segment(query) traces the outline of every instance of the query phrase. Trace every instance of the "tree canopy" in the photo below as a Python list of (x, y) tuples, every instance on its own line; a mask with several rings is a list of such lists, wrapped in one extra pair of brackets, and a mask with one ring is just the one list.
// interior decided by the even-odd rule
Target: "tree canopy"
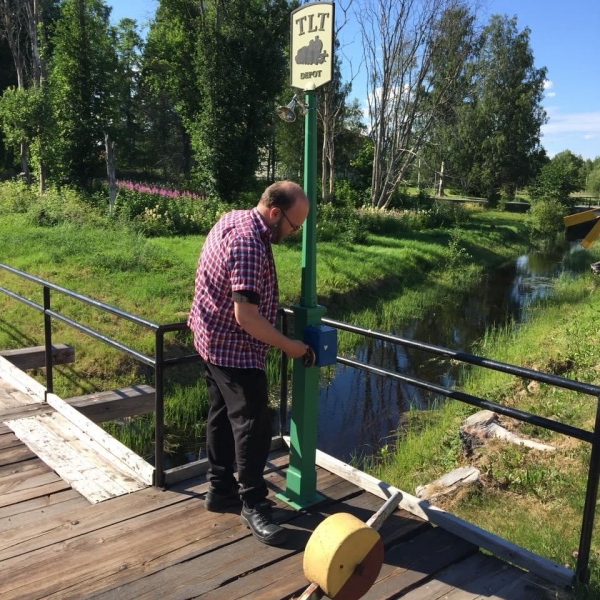
[[(0, 150), (5, 167), (0, 173), (39, 179), (42, 192), (45, 176), (58, 183), (71, 182), (86, 186), (105, 175), (110, 153), (119, 177), (165, 181), (233, 202), (259, 178), (302, 178), (304, 131), (301, 117), (291, 124), (276, 119), (275, 108), (303, 91), (289, 89), (289, 24), (298, 0), (159, 0), (145, 39), (135, 21), (127, 18), (112, 26), (106, 0), (4, 0), (0, 5)], [(367, 108), (351, 95), (352, 81), (344, 80), (346, 55), (336, 41), (334, 80), (317, 93), (322, 199), (330, 201), (339, 193), (369, 201), (376, 207), (389, 207), (405, 183), (418, 181), (443, 194), (445, 186), (490, 198), (513, 194), (517, 187), (529, 186), (533, 196), (563, 197), (576, 188), (599, 193), (600, 165), (567, 152), (548, 160), (540, 143), (540, 131), (547, 118), (541, 105), (546, 69), (535, 65), (529, 29), (518, 26), (516, 17), (494, 15), (485, 26), (478, 25), (477, 6), (469, 0), (348, 0), (338, 5), (337, 31), (354, 18), (362, 34), (364, 56), (360, 68), (367, 74)]]

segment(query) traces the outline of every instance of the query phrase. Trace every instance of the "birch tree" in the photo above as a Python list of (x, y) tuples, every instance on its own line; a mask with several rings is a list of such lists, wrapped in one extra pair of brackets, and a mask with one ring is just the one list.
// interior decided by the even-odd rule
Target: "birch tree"
[(322, 136), (321, 171), (321, 195), (324, 200), (333, 196), (335, 179), (335, 150), (336, 140), (342, 129), (346, 106), (346, 102), (352, 88), (352, 82), (342, 82), (341, 64), (343, 55), (339, 40), (341, 30), (346, 26), (354, 0), (336, 3), (336, 25), (334, 35), (334, 44), (332, 81), (323, 87), (317, 109)]
[(470, 15), (470, 9), (463, 1), (451, 0), (363, 0), (356, 14), (362, 36), (365, 69), (367, 73), (368, 115), (374, 151), (372, 177), (371, 202), (374, 207), (385, 208), (390, 204), (397, 188), (408, 174), (432, 126), (445, 107), (455, 101), (459, 76), (472, 51), (473, 34), (455, 40), (442, 76), (437, 76), (433, 68), (437, 56), (448, 51), (448, 36), (454, 34), (446, 25), (449, 15), (460, 14)]

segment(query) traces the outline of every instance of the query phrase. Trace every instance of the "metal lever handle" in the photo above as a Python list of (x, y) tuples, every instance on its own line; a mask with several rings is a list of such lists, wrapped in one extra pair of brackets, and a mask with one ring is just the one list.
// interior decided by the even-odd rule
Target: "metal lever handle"
[(312, 348), (308, 347), (308, 349), (306, 353), (301, 357), (302, 362), (305, 367), (311, 367), (315, 365), (316, 360), (316, 356), (314, 351)]

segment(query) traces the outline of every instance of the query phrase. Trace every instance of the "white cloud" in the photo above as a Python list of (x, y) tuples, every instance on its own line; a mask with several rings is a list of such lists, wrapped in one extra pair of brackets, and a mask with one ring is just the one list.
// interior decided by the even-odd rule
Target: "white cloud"
[(556, 107), (547, 107), (546, 111), (549, 117), (549, 122), (541, 127), (544, 135), (571, 133), (581, 133), (585, 136), (590, 135), (600, 135), (600, 111), (593, 112), (573, 113), (561, 114)]
[(554, 98), (556, 96), (556, 92), (550, 92), (546, 94), (546, 97), (550, 98)]
[(552, 88), (554, 84), (553, 83), (551, 80), (545, 80), (543, 85), (545, 90)]
[(599, 137), (599, 135), (597, 134), (587, 134), (583, 136), (585, 140), (595, 139)]

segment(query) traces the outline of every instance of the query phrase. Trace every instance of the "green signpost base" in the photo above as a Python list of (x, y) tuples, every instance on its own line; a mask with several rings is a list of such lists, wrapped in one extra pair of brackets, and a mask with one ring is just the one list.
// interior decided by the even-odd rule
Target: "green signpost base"
[[(293, 366), (293, 378), (290, 435), (290, 455), (286, 478), (286, 490), (276, 496), (295, 508), (304, 508), (322, 500), (322, 496), (316, 492), (316, 472), (315, 463), (316, 459), (317, 421), (319, 386), (319, 370), (317, 366), (305, 367), (301, 359), (295, 359)], [(296, 339), (303, 339), (304, 330), (308, 326), (319, 325), (326, 310), (323, 306), (306, 307), (294, 305), (294, 331)]]

